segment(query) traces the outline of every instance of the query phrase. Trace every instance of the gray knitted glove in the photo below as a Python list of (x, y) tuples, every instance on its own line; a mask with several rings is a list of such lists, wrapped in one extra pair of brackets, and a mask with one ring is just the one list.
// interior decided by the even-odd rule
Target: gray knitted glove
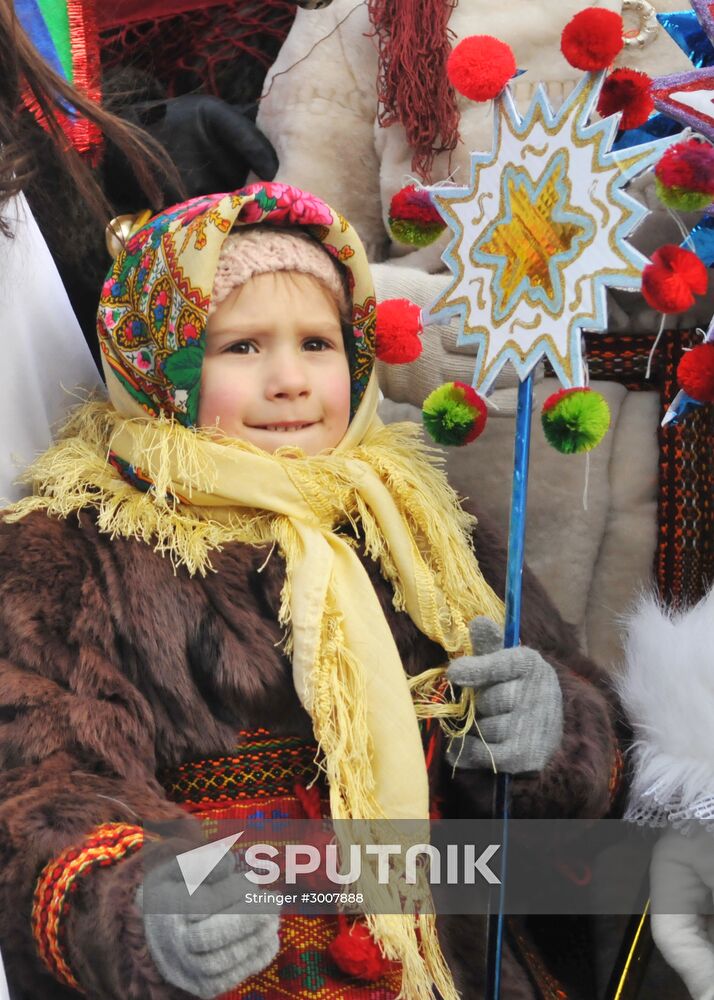
[(561, 742), (563, 720), (561, 688), (554, 670), (537, 651), (522, 646), (504, 650), (501, 630), (492, 620), (478, 616), (469, 624), (474, 655), (451, 660), (446, 675), (450, 681), (460, 686), (470, 686), (477, 689), (478, 733), (475, 729), (462, 740), (455, 740), (447, 752), (447, 758), (452, 765), (466, 769), (491, 769), (493, 760), (499, 772), (516, 773), (542, 770)]
[[(144, 884), (138, 888), (135, 903), (142, 912), (146, 941), (154, 963), (165, 980), (192, 995), (208, 1000), (226, 992), (269, 965), (278, 952), (278, 914), (245, 914), (228, 912), (243, 896), (247, 889), (255, 889), (235, 869), (235, 859), (229, 852), (204, 881), (189, 904), (187, 891), (176, 858), (170, 858), (148, 874)], [(153, 910), (160, 908), (163, 912), (144, 912), (145, 889)], [(199, 892), (201, 913), (194, 912)]]

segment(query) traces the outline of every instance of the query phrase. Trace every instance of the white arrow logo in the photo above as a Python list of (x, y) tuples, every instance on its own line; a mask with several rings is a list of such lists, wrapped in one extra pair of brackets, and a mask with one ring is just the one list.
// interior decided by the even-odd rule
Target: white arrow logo
[(206, 844), (177, 855), (177, 860), (189, 894), (192, 895), (202, 884), (209, 875), (242, 835), (244, 831)]

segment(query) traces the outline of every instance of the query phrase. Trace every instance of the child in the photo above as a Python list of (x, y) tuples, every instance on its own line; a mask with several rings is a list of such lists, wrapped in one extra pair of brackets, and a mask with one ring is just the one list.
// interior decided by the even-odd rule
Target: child
[[(257, 184), (232, 194), (196, 199), (159, 214), (129, 239), (101, 290), (99, 329), (111, 403), (83, 406), (59, 442), (32, 467), (36, 494), (11, 508), (0, 528), (0, 843), (0, 941), (16, 993), (25, 997), (165, 1000), (187, 996), (363, 998), (428, 997), (434, 982), (444, 998), (455, 996), (451, 975), (467, 997), (483, 994), (474, 938), (443, 934), (448, 972), (430, 921), (369, 917), (369, 927), (385, 956), (372, 982), (349, 975), (335, 957), (336, 922), (329, 917), (283, 917), (253, 916), (149, 919), (138, 906), (145, 867), (177, 849), (143, 834), (142, 825), (186, 816), (246, 818), (254, 811), (310, 816), (317, 741), (334, 817), (428, 817), (430, 778), (438, 784), (440, 755), (429, 745), (429, 777), (407, 679), (459, 656), (454, 679), (484, 685), (480, 712), (496, 763), (523, 773), (514, 779), (514, 812), (534, 816), (600, 816), (609, 810), (618, 781), (614, 714), (601, 679), (531, 579), (527, 579), (523, 636), (541, 648), (494, 652), (492, 629), (480, 616), (501, 620), (503, 606), (486, 579), (502, 589), (503, 556), (483, 529), (476, 535), (483, 573), (470, 547), (472, 523), (409, 425), (382, 426), (376, 415), (377, 388), (374, 371), (375, 300), (363, 249), (350, 225), (320, 200), (284, 185)], [(448, 814), (487, 815), (492, 784), (478, 739), (467, 735), (457, 773), (438, 788)], [(507, 947), (503, 991), (510, 998), (534, 996), (529, 980)]]

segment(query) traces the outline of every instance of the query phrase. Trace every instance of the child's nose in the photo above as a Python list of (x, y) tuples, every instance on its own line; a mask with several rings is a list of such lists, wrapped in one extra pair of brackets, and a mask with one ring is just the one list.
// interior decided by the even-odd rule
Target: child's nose
[(302, 397), (310, 395), (310, 389), (308, 375), (305, 364), (300, 357), (278, 357), (268, 376), (266, 387), (266, 393), (269, 397), (278, 399), (285, 398), (289, 399)]

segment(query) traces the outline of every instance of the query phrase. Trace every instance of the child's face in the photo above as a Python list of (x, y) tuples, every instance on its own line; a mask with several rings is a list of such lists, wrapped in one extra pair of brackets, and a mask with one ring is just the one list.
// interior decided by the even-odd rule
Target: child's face
[(218, 426), (226, 435), (248, 441), (270, 453), (283, 446), (298, 446), (310, 456), (337, 445), (347, 430), (350, 417), (350, 377), (337, 304), (316, 278), (296, 272), (279, 271), (255, 276), (227, 296), (209, 318), (200, 394), (199, 425), (207, 427)]

